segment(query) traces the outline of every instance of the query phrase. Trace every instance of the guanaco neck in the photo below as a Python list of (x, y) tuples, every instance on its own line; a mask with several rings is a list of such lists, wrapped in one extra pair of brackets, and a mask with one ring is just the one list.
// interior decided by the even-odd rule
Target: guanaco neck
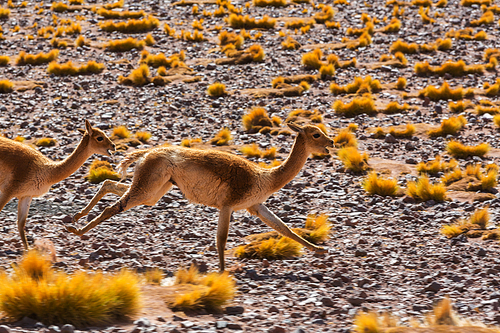
[(94, 153), (89, 150), (89, 143), (90, 137), (86, 134), (82, 139), (75, 150), (65, 159), (57, 162), (53, 162), (49, 169), (49, 178), (53, 184), (65, 179), (73, 174), (77, 169), (81, 167), (86, 160)]
[(292, 180), (299, 172), (302, 168), (306, 162), (309, 154), (303, 134), (298, 134), (296, 138), (290, 154), (286, 160), (279, 166), (275, 168), (271, 169), (272, 181), (272, 190), (276, 191), (284, 186)]

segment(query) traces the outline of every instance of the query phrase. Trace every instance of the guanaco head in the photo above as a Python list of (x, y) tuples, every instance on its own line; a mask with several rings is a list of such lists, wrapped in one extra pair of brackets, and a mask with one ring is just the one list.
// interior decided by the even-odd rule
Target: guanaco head
[(79, 130), (84, 133), (85, 136), (89, 135), (89, 147), (91, 151), (98, 154), (110, 156), (115, 150), (115, 145), (108, 137), (104, 132), (97, 128), (93, 128), (88, 120), (85, 120), (85, 131)]
[(306, 142), (307, 147), (314, 153), (325, 154), (329, 154), (329, 149), (333, 149), (334, 145), (334, 141), (325, 134), (319, 127), (312, 125), (308, 125), (300, 126), (294, 123), (287, 123), (288, 127), (299, 134), (303, 136)]

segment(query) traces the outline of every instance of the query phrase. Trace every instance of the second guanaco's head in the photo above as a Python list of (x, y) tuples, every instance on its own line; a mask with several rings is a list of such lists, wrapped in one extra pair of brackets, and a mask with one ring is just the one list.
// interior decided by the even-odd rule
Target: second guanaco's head
[(92, 152), (98, 154), (110, 156), (115, 150), (115, 145), (108, 137), (104, 132), (97, 128), (91, 126), (90, 122), (87, 120), (85, 120), (85, 131), (81, 130), (80, 131), (89, 136), (89, 147)]
[(307, 146), (310, 151), (314, 153), (324, 154), (328, 154), (330, 149), (334, 147), (334, 141), (323, 132), (319, 127), (312, 125), (307, 125), (301, 126), (297, 124), (293, 123), (287, 123), (288, 127), (304, 137)]

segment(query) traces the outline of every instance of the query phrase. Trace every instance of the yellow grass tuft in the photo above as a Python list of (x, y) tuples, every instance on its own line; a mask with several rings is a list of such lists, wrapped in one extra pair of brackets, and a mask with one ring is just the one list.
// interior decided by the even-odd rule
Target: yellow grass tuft
[(288, 5), (287, 1), (285, 0), (253, 0), (253, 5), (257, 7), (284, 7)]
[(373, 115), (377, 113), (374, 102), (371, 98), (365, 97), (355, 97), (350, 103), (344, 104), (344, 102), (340, 100), (335, 101), (333, 105), (333, 109), (337, 115), (342, 115), (346, 117), (353, 117), (360, 114), (364, 113), (368, 115)]
[(360, 77), (356, 77), (352, 83), (342, 86), (340, 86), (334, 83), (331, 84), (330, 89), (331, 93), (335, 95), (344, 94), (351, 94), (355, 93), (360, 94), (375, 92), (378, 92), (382, 90), (382, 86), (379, 79), (373, 80), (371, 76), (366, 76), (364, 79)]
[(301, 46), (302, 45), (290, 36), (287, 36), (287, 39), (281, 43), (283, 49), (288, 50), (296, 50), (300, 48)]
[(470, 216), (469, 221), (472, 224), (479, 227), (481, 229), (486, 229), (490, 221), (489, 208), (488, 206), (482, 209), (476, 209), (472, 215)]
[(450, 141), (446, 147), (447, 152), (451, 155), (457, 158), (466, 158), (470, 156), (477, 156), (481, 157), (485, 155), (490, 149), (489, 144), (485, 143), (475, 146), (466, 146), (456, 141)]
[(460, 113), (466, 110), (466, 109), (473, 108), (474, 106), (472, 102), (468, 101), (459, 101), (455, 103), (453, 102), (449, 102), (448, 106), (453, 113)]
[(466, 65), (462, 59), (456, 62), (448, 61), (439, 67), (434, 67), (430, 66), (428, 62), (420, 63), (415, 64), (415, 72), (419, 75), (429, 75), (436, 74), (442, 76), (446, 74), (456, 77), (460, 77), (469, 74), (483, 74), (486, 68), (482, 65)]
[(151, 31), (155, 29), (159, 26), (159, 20), (151, 16), (146, 17), (141, 20), (131, 19), (125, 22), (119, 22), (107, 21), (99, 23), (99, 26), (103, 31), (110, 32), (116, 31), (124, 33), (136, 33), (147, 32)]
[(8, 93), (12, 92), (14, 87), (14, 83), (9, 80), (0, 80), (0, 93)]
[(250, 133), (256, 133), (264, 127), (272, 127), (273, 125), (272, 121), (264, 108), (258, 107), (253, 107), (248, 113), (243, 116), (242, 121), (246, 131)]
[(348, 129), (342, 129), (337, 135), (334, 139), (334, 143), (336, 147), (357, 147), (357, 142), (356, 138), (354, 134), (352, 134), (352, 131)]
[(380, 327), (378, 322), (377, 315), (374, 313), (359, 313), (354, 317), (355, 332), (360, 333), (381, 333), (382, 331)]
[(104, 4), (103, 7), (104, 8), (109, 10), (110, 9), (122, 8), (124, 5), (124, 0), (119, 0), (119, 1), (112, 3)]
[(136, 69), (132, 70), (131, 74), (129, 76), (125, 77), (120, 75), (117, 81), (121, 84), (127, 84), (137, 86), (142, 86), (150, 82), (150, 78), (149, 77), (150, 73), (148, 65), (144, 64), (142, 64)]
[[(135, 314), (139, 308), (139, 278), (134, 274), (125, 270), (113, 275), (103, 275), (102, 273), (90, 274), (83, 272), (78, 272), (73, 275), (69, 275), (63, 272), (56, 272), (46, 266), (46, 259), (41, 256), (29, 253), (10, 277), (6, 274), (0, 274), (0, 309), (10, 320), (15, 321), (28, 317), (48, 325), (62, 323), (72, 324), (76, 326), (91, 326), (100, 325)], [(33, 277), (34, 270), (24, 270), (26, 267), (42, 269), (43, 273)]]
[(321, 59), (323, 55), (321, 50), (320, 49), (316, 49), (308, 53), (305, 53), (302, 57), (302, 64), (308, 69), (319, 69), (324, 65), (322, 61), (319, 59)]
[(142, 10), (138, 12), (126, 11), (117, 11), (109, 10), (105, 8), (99, 8), (96, 13), (100, 16), (104, 17), (106, 19), (137, 19), (146, 16), (146, 13)]
[(144, 273), (144, 277), (146, 281), (148, 284), (152, 284), (159, 285), (163, 279), (164, 278), (164, 274), (163, 271), (157, 268), (155, 268), (153, 269), (148, 270)]
[(189, 147), (187, 148), (194, 147), (192, 146), (196, 143), (202, 143), (202, 139), (200, 138), (195, 138), (193, 139), (183, 139), (181, 142), (180, 146), (185, 147)]
[(392, 44), (389, 50), (392, 53), (400, 52), (408, 54), (414, 54), (419, 52), (419, 46), (415, 43), (408, 44), (400, 39), (397, 40), (397, 41)]
[(35, 143), (36, 146), (41, 147), (48, 147), (55, 146), (56, 142), (56, 140), (52, 138), (40, 138), (42, 139), (38, 139)]
[(6, 8), (0, 7), (0, 19), (4, 19), (8, 18), (11, 12), (10, 9)]
[(396, 83), (396, 89), (400, 90), (404, 90), (405, 89), (407, 85), (407, 81), (406, 78), (402, 77), (399, 77)]
[(215, 82), (208, 87), (207, 92), (209, 96), (214, 97), (220, 97), (226, 95), (227, 95), (227, 91), (224, 89), (226, 88), (225, 85), (219, 82)]
[(51, 9), (53, 11), (61, 13), (67, 11), (69, 8), (70, 7), (62, 2), (52, 2)]
[(454, 135), (458, 133), (467, 123), (467, 121), (464, 116), (461, 115), (457, 117), (452, 117), (448, 119), (444, 119), (441, 123), (440, 127), (436, 129), (427, 131), (430, 137), (437, 137), (441, 136)]
[(475, 27), (483, 25), (490, 25), (494, 23), (494, 16), (493, 12), (488, 10), (489, 11), (484, 12), (482, 16), (479, 19), (470, 21), (470, 26)]
[(152, 136), (153, 135), (149, 132), (144, 131), (140, 131), (135, 133), (135, 137), (140, 141), (144, 143), (146, 143)]
[(35, 55), (29, 54), (23, 51), (21, 51), (15, 61), (16, 65), (21, 66), (28, 65), (39, 65), (49, 63), (53, 61), (57, 58), (59, 54), (59, 50), (51, 50), (51, 51), (47, 53), (40, 52), (40, 53)]
[(198, 30), (194, 30), (193, 34), (190, 33), (192, 32), (181, 30), (181, 39), (184, 40), (194, 42), (198, 42), (206, 40), (203, 34), (203, 33)]
[(157, 68), (161, 66), (169, 68), (182, 67), (185, 59), (185, 52), (181, 51), (180, 53), (176, 53), (167, 58), (164, 53), (160, 53), (156, 55), (151, 54), (144, 50), (141, 54), (141, 58), (140, 63), (145, 64), (154, 68)]
[(409, 105), (406, 103), (405, 103), (402, 105), (395, 101), (391, 101), (393, 102), (389, 102), (382, 111), (383, 113), (387, 114), (391, 114), (400, 113), (409, 109)]
[(397, 180), (393, 179), (389, 179), (379, 178), (376, 172), (371, 172), (366, 179), (362, 183), (363, 188), (371, 195), (375, 195), (375, 194), (383, 196), (396, 196), (398, 188)]
[(474, 35), (474, 30), (471, 28), (467, 28), (455, 31), (453, 28), (444, 35), (448, 38), (451, 38), (467, 40), (486, 40), (488, 36), (487, 35), (485, 31), (480, 31), (475, 34)]
[(220, 311), (221, 307), (233, 298), (236, 292), (236, 284), (234, 280), (228, 272), (218, 273), (210, 273), (204, 277), (200, 275), (193, 265), (189, 270), (181, 269), (176, 274), (176, 286), (189, 285), (185, 293), (178, 293), (173, 301), (167, 303), (173, 310), (190, 311), (200, 309), (204, 309), (210, 311)]
[(463, 99), (465, 93), (462, 87), (459, 87), (455, 89), (451, 89), (448, 83), (445, 81), (440, 88), (436, 88), (436, 87), (432, 85), (428, 86), (424, 89), (419, 91), (419, 97), (423, 98), (428, 96), (431, 101), (447, 100), (451, 99), (452, 100), (458, 100)]
[(253, 144), (249, 146), (245, 146), (240, 148), (240, 152), (244, 155), (248, 157), (253, 157), (260, 158), (260, 157), (272, 160), (275, 159), (276, 155), (276, 148), (273, 147), (265, 151), (264, 152), (259, 149), (257, 144), (253, 142)]
[(421, 175), (417, 181), (418, 182), (409, 182), (407, 186), (407, 194), (416, 200), (421, 201), (426, 201), (433, 200), (437, 202), (441, 202), (447, 200), (446, 193), (446, 189), (443, 184), (430, 184), (428, 177), (425, 175)]
[(8, 65), (10, 61), (10, 57), (8, 56), (0, 56), (0, 66), (6, 66)]
[(23, 275), (33, 280), (37, 281), (47, 279), (52, 277), (53, 272), (51, 269), (52, 264), (49, 258), (35, 250), (30, 250), (23, 256), (17, 266), (14, 266), (14, 270), (18, 276)]
[[(448, 162), (442, 161), (441, 155), (437, 155), (434, 160), (427, 162), (428, 163), (421, 162), (417, 165), (416, 169), (420, 174), (425, 173), (430, 175), (435, 176), (440, 172), (447, 172), (452, 171), (458, 167), (457, 161), (453, 159)], [(447, 184), (446, 182), (443, 183)]]
[(233, 28), (238, 29), (272, 29), (275, 27), (277, 20), (265, 15), (261, 18), (263, 19), (257, 20), (247, 15), (244, 16), (233, 13), (229, 15), (228, 21), (229, 25)]
[(129, 138), (130, 136), (130, 132), (125, 126), (121, 125), (121, 126), (116, 127), (113, 129), (112, 136), (114, 136), (122, 139)]
[(233, 32), (229, 32), (225, 30), (222, 30), (219, 34), (218, 39), (219, 37), (219, 45), (222, 46), (230, 44), (234, 45), (236, 49), (241, 49), (243, 45), (245, 39), (240, 33), (239, 35)]
[(302, 246), (298, 243), (286, 237), (277, 238), (273, 237), (261, 241), (254, 244), (251, 243), (245, 246), (241, 246), (235, 249), (235, 256), (241, 258), (253, 258), (274, 260), (287, 259), (299, 256), (301, 253)]
[(90, 166), (88, 175), (85, 177), (87, 181), (94, 184), (98, 184), (107, 179), (116, 180), (120, 180), (121, 176), (116, 172), (114, 170), (110, 163), (106, 161), (94, 160)]
[(141, 50), (145, 47), (146, 43), (145, 41), (138, 40), (134, 38), (130, 37), (129, 38), (120, 40), (113, 40), (109, 41), (103, 45), (104, 47), (107, 51), (118, 52), (125, 52), (129, 51), (133, 49)]
[(318, 23), (324, 23), (327, 21), (331, 21), (333, 18), (335, 14), (335, 12), (333, 8), (331, 6), (327, 5), (322, 7), (320, 12), (314, 14), (313, 19)]
[(79, 67), (76, 66), (70, 61), (64, 64), (60, 64), (54, 61), (49, 64), (47, 71), (49, 74), (53, 74), (57, 76), (74, 76), (81, 75), (98, 74), (102, 72), (105, 68), (104, 64), (100, 63), (91, 60), (87, 62), (89, 63), (83, 65)]
[(354, 173), (358, 174), (362, 173), (368, 169), (368, 154), (365, 153), (361, 154), (356, 148), (352, 147), (346, 147), (338, 150), (338, 156), (341, 161), (346, 169)]
[(214, 145), (219, 146), (228, 145), (229, 143), (233, 138), (231, 132), (228, 128), (224, 128), (218, 132), (215, 136), (215, 137), (210, 140), (211, 144)]
[(392, 127), (389, 128), (389, 134), (390, 134), (396, 138), (411, 138), (415, 132), (416, 130), (415, 126), (411, 124), (407, 124), (403, 130), (399, 130)]

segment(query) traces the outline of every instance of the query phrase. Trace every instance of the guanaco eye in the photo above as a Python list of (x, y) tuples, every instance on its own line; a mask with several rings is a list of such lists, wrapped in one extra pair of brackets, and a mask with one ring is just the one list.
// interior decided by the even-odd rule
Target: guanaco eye
[(103, 137), (97, 137), (96, 140), (100, 142), (101, 141), (103, 141)]
[(316, 139), (320, 137), (320, 134), (317, 133), (313, 135), (313, 138), (317, 138)]

